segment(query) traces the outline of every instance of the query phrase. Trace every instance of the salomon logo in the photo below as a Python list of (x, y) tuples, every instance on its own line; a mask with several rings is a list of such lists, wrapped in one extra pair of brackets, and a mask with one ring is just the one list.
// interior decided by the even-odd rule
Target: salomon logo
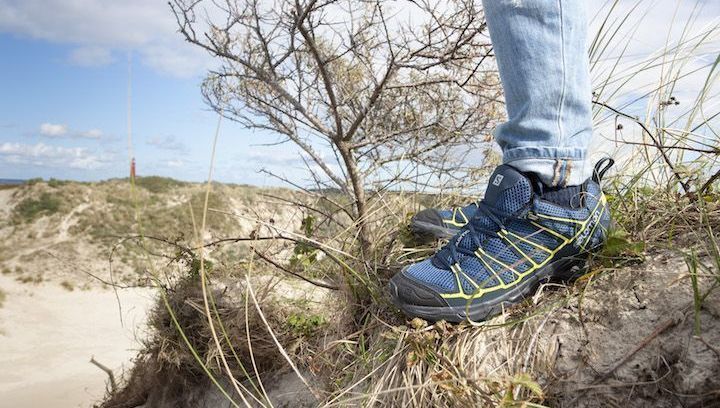
[(500, 186), (504, 177), (502, 174), (497, 174), (499, 175), (496, 175), (492, 183), (495, 186)]
[(590, 233), (594, 231), (595, 225), (599, 223), (600, 215), (600, 211), (595, 211), (582, 232), (577, 237), (573, 244), (577, 248), (584, 248), (591, 239)]

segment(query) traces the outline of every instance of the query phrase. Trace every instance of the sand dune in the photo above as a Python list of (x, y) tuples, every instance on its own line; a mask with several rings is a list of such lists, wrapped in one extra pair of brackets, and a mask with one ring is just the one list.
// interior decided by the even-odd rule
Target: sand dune
[(140, 347), (137, 339), (143, 335), (142, 328), (146, 313), (152, 302), (152, 289), (123, 290), (119, 292), (124, 327), (121, 323), (117, 300), (113, 291), (99, 288), (69, 291), (53, 283), (34, 285), (24, 284), (6, 276), (0, 276), (0, 287), (6, 294), (6, 300), (0, 310), (0, 393), (0, 408), (76, 407), (88, 407), (104, 396), (106, 375), (88, 361), (92, 356), (119, 374), (128, 364)]

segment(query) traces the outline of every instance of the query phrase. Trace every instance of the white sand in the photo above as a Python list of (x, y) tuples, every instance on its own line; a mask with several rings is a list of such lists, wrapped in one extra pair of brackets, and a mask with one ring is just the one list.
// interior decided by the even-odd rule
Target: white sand
[(0, 276), (0, 288), (7, 294), (4, 304), (0, 309), (0, 408), (89, 407), (103, 397), (107, 375), (88, 361), (92, 357), (115, 371), (117, 378), (135, 355), (140, 346), (136, 339), (143, 336), (143, 323), (148, 309), (151, 305), (153, 291), (148, 289), (129, 289), (119, 291), (124, 327), (120, 324), (120, 314), (114, 291), (101, 289), (68, 291), (55, 283), (36, 285), (18, 282), (8, 276)]

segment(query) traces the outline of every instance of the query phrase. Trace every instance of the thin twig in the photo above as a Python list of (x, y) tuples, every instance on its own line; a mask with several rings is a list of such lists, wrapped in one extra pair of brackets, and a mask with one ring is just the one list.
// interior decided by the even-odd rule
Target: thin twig
[(284, 272), (300, 279), (313, 285), (324, 288), (332, 290), (340, 290), (340, 287), (327, 283), (310, 279), (283, 266), (273, 260), (267, 256), (258, 251), (254, 248), (251, 250), (259, 257), (266, 262), (270, 264), (276, 268)]
[(720, 359), (720, 350), (708, 342), (701, 336), (695, 336), (695, 338), (702, 342), (705, 346), (715, 354), (718, 359)]
[(640, 126), (643, 130), (650, 138), (656, 148), (657, 148), (666, 164), (670, 169), (675, 177), (682, 187), (686, 195), (690, 194), (690, 186), (685, 182), (677, 171), (667, 155), (663, 147), (646, 126), (646, 125), (637, 118), (621, 111), (605, 103), (598, 101), (593, 101), (594, 104), (601, 106), (625, 118), (633, 121)]
[(117, 391), (117, 384), (112, 370), (106, 366), (94, 359), (94, 356), (92, 356), (90, 362), (91, 363), (103, 371), (108, 375), (109, 379), (110, 387), (113, 394)]
[(706, 181), (700, 189), (699, 192), (698, 196), (700, 196), (706, 192), (715, 181), (719, 178), (720, 178), (720, 170), (717, 171), (717, 172)]

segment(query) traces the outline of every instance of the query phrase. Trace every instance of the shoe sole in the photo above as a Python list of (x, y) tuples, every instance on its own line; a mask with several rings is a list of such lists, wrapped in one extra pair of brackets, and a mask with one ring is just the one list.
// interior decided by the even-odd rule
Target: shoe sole
[(407, 315), (414, 316), (433, 322), (442, 320), (457, 323), (469, 320), (475, 322), (484, 321), (501, 313), (504, 308), (520, 303), (536, 291), (540, 284), (552, 281), (570, 282), (578, 278), (586, 273), (587, 259), (590, 252), (586, 252), (572, 257), (564, 257), (546, 265), (506, 292), (486, 302), (459, 307), (455, 306), (439, 307), (408, 305), (399, 301), (397, 288), (391, 281), (389, 285), (392, 302)]
[(421, 221), (417, 221), (413, 220), (410, 224), (411, 231), (418, 237), (422, 238), (426, 238), (445, 239), (453, 237), (459, 230), (459, 229), (448, 228), (433, 224)]

